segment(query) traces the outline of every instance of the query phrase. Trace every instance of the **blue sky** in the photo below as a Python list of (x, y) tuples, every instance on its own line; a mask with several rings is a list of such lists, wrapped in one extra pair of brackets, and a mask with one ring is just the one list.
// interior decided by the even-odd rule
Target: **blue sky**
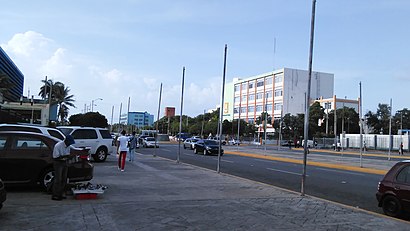
[[(146, 111), (157, 116), (160, 83), (163, 83), (161, 118), (164, 106), (175, 106), (178, 115), (180, 110), (182, 67), (186, 66), (185, 81), (184, 114), (195, 116), (220, 104), (224, 45), (228, 44), (227, 73), (227, 82), (238, 76), (244, 78), (285, 67), (307, 70), (310, 30), (311, 0), (257, 0), (253, 1), (237, 0), (172, 0), (123, 0), (53, 1), (49, 0), (31, 1), (3, 1), (0, 10), (0, 45), (14, 61), (25, 76), (24, 95), (37, 95), (44, 76), (65, 83), (74, 95), (76, 108), (70, 108), (70, 114), (81, 113), (93, 99), (103, 98), (95, 102), (94, 110), (104, 114), (110, 122), (114, 105), (114, 123), (118, 120), (119, 109), (122, 102), (122, 112), (127, 110), (128, 97), (131, 97), (130, 111)], [(369, 110), (375, 112), (379, 103), (388, 103), (392, 97), (394, 111), (410, 107), (407, 94), (410, 83), (410, 29), (410, 0), (360, 0), (331, 1), (317, 0), (313, 70), (335, 74), (335, 94), (340, 98), (358, 99), (359, 93), (359, 82), (362, 81), (364, 113)], [(276, 52), (273, 44), (276, 38)]]

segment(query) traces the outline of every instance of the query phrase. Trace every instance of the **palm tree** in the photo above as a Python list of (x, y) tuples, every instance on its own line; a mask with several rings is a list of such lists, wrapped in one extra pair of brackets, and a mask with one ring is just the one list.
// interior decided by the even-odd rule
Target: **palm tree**
[(59, 109), (58, 110), (58, 117), (60, 118), (60, 122), (64, 124), (64, 122), (68, 116), (68, 110), (69, 112), (68, 106), (74, 107), (76, 106), (72, 103), (76, 100), (73, 99), (74, 95), (69, 95), (70, 89), (60, 82), (55, 82), (54, 84), (52, 80), (43, 80), (41, 81), (45, 84), (40, 88), (40, 91), (38, 95), (43, 97), (45, 99), (47, 96), (50, 100), (50, 88), (51, 90), (51, 103), (52, 105), (57, 104)]
[(0, 97), (1, 95), (0, 100), (3, 97), (8, 95), (9, 94), (9, 90), (14, 84), (10, 82), (9, 76), (7, 74), (1, 73), (0, 74)]

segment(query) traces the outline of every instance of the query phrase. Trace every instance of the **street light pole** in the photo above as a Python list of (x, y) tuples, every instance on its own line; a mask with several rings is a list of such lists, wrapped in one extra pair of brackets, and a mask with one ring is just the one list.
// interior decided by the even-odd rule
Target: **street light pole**
[(91, 105), (91, 112), (93, 112), (94, 102), (95, 101), (100, 100), (104, 100), (102, 98), (99, 98), (92, 100)]

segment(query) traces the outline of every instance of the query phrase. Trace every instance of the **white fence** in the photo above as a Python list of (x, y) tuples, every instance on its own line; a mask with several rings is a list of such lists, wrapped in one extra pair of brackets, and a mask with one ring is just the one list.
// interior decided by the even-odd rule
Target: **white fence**
[[(370, 149), (384, 150), (388, 150), (390, 145), (391, 150), (399, 150), (401, 142), (403, 144), (403, 149), (409, 151), (409, 135), (391, 135), (391, 138), (387, 135), (363, 134), (363, 147)], [(344, 138), (342, 138), (341, 143), (344, 148), (360, 148), (360, 134), (345, 134)]]

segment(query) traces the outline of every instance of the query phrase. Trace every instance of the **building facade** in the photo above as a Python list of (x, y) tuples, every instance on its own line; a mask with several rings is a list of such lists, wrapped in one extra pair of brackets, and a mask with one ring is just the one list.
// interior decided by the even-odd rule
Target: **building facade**
[[(305, 101), (308, 82), (308, 71), (288, 68), (284, 68), (275, 71), (255, 76), (244, 79), (236, 78), (230, 83), (226, 84), (226, 93), (224, 99), (224, 119), (230, 120), (237, 119), (242, 119), (249, 123), (254, 123), (257, 118), (265, 111), (276, 119), (288, 113), (293, 115), (305, 112)], [(310, 99), (329, 98), (333, 96), (334, 88), (334, 75), (329, 73), (317, 72), (312, 72)], [(314, 102), (311, 99), (310, 103)]]
[(358, 114), (359, 110), (359, 106), (360, 98), (359, 98), (356, 100), (349, 99), (343, 98), (337, 98), (335, 94), (333, 97), (325, 99), (322, 97), (319, 99), (315, 100), (315, 102), (319, 102), (322, 108), (323, 107), (325, 109), (325, 113), (329, 113), (331, 111), (336, 109), (340, 109), (345, 107), (348, 108), (353, 108)]
[(9, 78), (9, 82), (11, 83), (11, 87), (8, 90), (8, 94), (0, 95), (0, 104), (4, 101), (13, 102), (17, 102), (23, 94), (24, 78), (24, 76), (18, 68), (10, 58), (0, 46), (0, 74), (4, 74), (8, 76)]
[(153, 126), (154, 122), (154, 115), (152, 115), (147, 112), (129, 112), (127, 116), (127, 114), (122, 114), (120, 118), (120, 122), (121, 124), (134, 125), (138, 128), (142, 128), (146, 126)]

